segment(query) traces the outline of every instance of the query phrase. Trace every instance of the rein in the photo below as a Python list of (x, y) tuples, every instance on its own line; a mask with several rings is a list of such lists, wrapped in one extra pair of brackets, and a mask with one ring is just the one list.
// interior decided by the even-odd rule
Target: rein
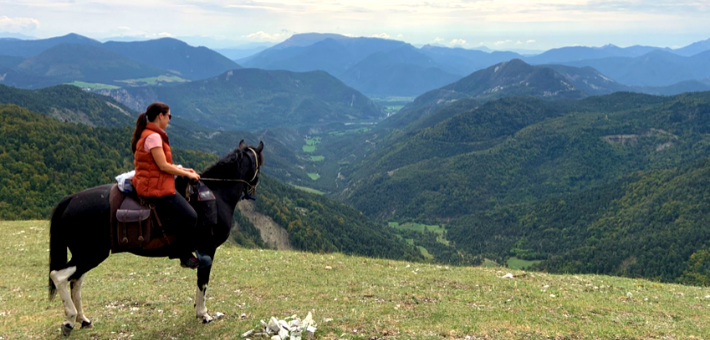
[(248, 148), (248, 152), (253, 153), (254, 157), (255, 170), (253, 178), (249, 181), (244, 180), (240, 179), (229, 179), (209, 178), (205, 178), (201, 177), (199, 181), (205, 181), (226, 182), (237, 182), (245, 184), (249, 188), (246, 192), (251, 192), (252, 195), (255, 194), (258, 184), (250, 184), (257, 178), (260, 169), (259, 166), (258, 156), (256, 152), (253, 148)]

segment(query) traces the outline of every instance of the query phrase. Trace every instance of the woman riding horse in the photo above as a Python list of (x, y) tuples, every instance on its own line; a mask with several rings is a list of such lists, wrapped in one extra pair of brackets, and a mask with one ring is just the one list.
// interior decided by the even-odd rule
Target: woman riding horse
[(194, 231), (198, 215), (182, 195), (176, 195), (173, 175), (182, 176), (197, 181), (200, 177), (193, 169), (176, 167), (172, 162), (172, 156), (168, 137), (165, 131), (171, 119), (170, 108), (166, 104), (157, 102), (149, 105), (145, 112), (138, 117), (131, 144), (134, 157), (135, 173), (132, 182), (137, 194), (153, 204), (160, 213), (169, 216), (178, 223), (172, 226), (177, 236), (170, 258), (180, 258), (182, 267), (194, 269), (199, 266), (199, 261), (192, 253), (194, 249)]
[[(52, 214), (50, 224), (49, 294), (50, 299), (58, 292), (64, 305), (65, 319), (62, 325), (62, 333), (68, 336), (77, 322), (84, 328), (93, 326), (91, 322), (84, 314), (81, 301), (81, 289), (85, 274), (108, 258), (111, 251), (111, 214), (109, 194), (114, 183), (92, 188), (67, 196), (59, 202)], [(200, 174), (185, 170), (188, 178), (201, 178), (202, 182), (214, 195), (208, 216), (202, 208), (196, 213), (198, 227), (195, 232), (196, 254), (199, 259), (195, 305), (196, 315), (204, 324), (213, 321), (205, 306), (207, 286), (216, 249), (228, 239), (232, 227), (234, 211), (239, 200), (253, 197), (259, 181), (260, 167), (263, 163), (263, 142), (256, 147), (249, 147), (241, 140), (239, 147)], [(165, 127), (170, 118), (169, 110), (155, 112), (149, 107), (147, 114), (152, 123), (146, 123), (146, 132), (153, 123), (160, 128), (156, 121)], [(134, 248), (127, 251), (140, 256), (160, 257), (176, 253), (171, 250)], [(177, 182), (172, 187), (164, 182), (155, 188), (172, 188), (171, 192), (186, 192), (188, 182), (179, 176)], [(166, 163), (169, 163), (170, 155), (166, 136), (160, 133)], [(164, 175), (149, 178), (148, 182), (158, 180), (174, 179), (172, 175)], [(164, 213), (165, 224), (171, 227), (176, 219)], [(134, 149), (145, 152), (145, 140), (142, 147), (135, 142)], [(71, 253), (71, 260), (67, 261), (67, 248)], [(148, 138), (147, 133), (141, 132), (140, 136)], [(165, 173), (177, 168), (170, 167)], [(184, 246), (183, 251), (192, 247)]]

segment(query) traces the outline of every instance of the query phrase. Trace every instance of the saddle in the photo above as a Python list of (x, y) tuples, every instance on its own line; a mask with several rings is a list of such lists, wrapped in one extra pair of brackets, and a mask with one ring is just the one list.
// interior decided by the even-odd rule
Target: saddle
[[(175, 241), (176, 236), (167, 234), (154, 206), (144, 201), (133, 191), (129, 193), (123, 193), (115, 183), (111, 189), (109, 197), (111, 216), (111, 253), (124, 252), (137, 249), (151, 250), (169, 246)], [(216, 198), (211, 190), (200, 181), (196, 184), (191, 184), (186, 187), (185, 197), (198, 214), (199, 218), (198, 227), (205, 227), (210, 233), (214, 234), (212, 228), (217, 222)]]
[(120, 191), (117, 185), (113, 184), (109, 196), (110, 209), (111, 213), (111, 252), (116, 253), (139, 249), (149, 250), (154, 249), (161, 248), (174, 242), (175, 236), (166, 234), (163, 228), (162, 224), (154, 207), (141, 200), (134, 192), (126, 194)]

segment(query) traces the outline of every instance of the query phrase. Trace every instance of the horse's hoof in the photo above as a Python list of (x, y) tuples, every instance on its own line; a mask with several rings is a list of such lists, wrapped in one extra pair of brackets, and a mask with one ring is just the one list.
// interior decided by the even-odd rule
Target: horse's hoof
[(62, 327), (62, 334), (65, 336), (69, 336), (71, 333), (74, 327), (69, 324), (63, 324)]
[(81, 327), (82, 329), (86, 328), (88, 329), (93, 327), (93, 325), (91, 321), (82, 321)]
[(202, 323), (205, 324), (211, 323), (213, 320), (213, 318), (212, 317), (208, 315), (204, 315), (203, 317), (202, 315)]

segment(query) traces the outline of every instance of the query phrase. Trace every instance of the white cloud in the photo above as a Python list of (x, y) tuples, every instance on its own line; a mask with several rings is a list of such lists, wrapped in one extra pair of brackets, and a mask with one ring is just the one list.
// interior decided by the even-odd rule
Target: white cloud
[(532, 39), (531, 40), (527, 40), (526, 43), (531, 44), (531, 43), (535, 43), (537, 41)]
[(432, 41), (435, 43), (439, 43), (444, 41), (444, 39), (439, 37), (437, 37)]
[(386, 33), (378, 33), (380, 34), (375, 34), (371, 36), (375, 38), (390, 39), (390, 36)]
[(512, 40), (505, 40), (501, 41), (498, 41), (493, 44), (497, 46), (498, 46), (506, 44), (512, 43)]
[(242, 38), (245, 38), (249, 40), (258, 41), (267, 41), (274, 42), (278, 41), (283, 40), (293, 34), (287, 31), (283, 31), (271, 34), (263, 31), (259, 31), (247, 35), (243, 35)]
[(450, 43), (450, 45), (456, 45), (463, 46), (467, 44), (466, 40), (462, 39), (453, 39)]
[(5, 16), (0, 16), (0, 31), (12, 32), (13, 33), (33, 31), (37, 29), (40, 25), (39, 21), (35, 19), (31, 18), (27, 18), (21, 17), (12, 18)]
[(522, 43), (523, 42), (519, 40), (515, 43), (518, 45), (521, 45)]
[(405, 37), (401, 34), (398, 34), (397, 37), (398, 39), (402, 39)]

